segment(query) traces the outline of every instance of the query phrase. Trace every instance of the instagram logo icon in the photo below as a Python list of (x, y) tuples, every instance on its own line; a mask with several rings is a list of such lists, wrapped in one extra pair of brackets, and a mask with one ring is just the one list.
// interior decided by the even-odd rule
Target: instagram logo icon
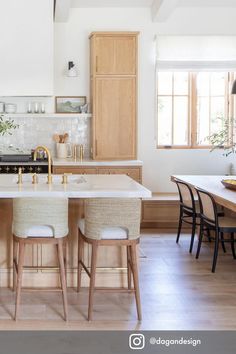
[(129, 341), (129, 347), (134, 350), (140, 350), (144, 348), (145, 346), (145, 338), (143, 334), (132, 334), (131, 336), (130, 334)]

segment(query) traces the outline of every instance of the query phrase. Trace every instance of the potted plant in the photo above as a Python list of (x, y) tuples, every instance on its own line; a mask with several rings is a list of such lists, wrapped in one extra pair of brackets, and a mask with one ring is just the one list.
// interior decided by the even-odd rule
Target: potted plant
[(15, 124), (13, 119), (9, 118), (4, 119), (4, 115), (0, 115), (0, 135), (3, 136), (6, 134), (12, 135), (12, 130), (14, 130), (18, 128), (20, 126), (17, 124)]

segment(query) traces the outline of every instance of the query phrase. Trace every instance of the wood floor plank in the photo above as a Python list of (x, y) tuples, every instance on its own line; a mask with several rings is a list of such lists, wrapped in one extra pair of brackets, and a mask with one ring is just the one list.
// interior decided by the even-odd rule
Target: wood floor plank
[(113, 330), (136, 330), (140, 329), (147, 330), (211, 330), (236, 330), (236, 262), (233, 258), (229, 246), (225, 255), (221, 249), (220, 250), (216, 273), (211, 273), (212, 250), (213, 244), (204, 242), (199, 260), (195, 260), (196, 243), (192, 255), (188, 253), (190, 235), (182, 235), (178, 246), (175, 242), (175, 234), (160, 232), (153, 230), (145, 230), (142, 235), (140, 259), (140, 287), (143, 318), (142, 322), (138, 323), (137, 319), (134, 295), (126, 293), (95, 293), (94, 301), (93, 322), (87, 322), (88, 298), (88, 288), (82, 288), (80, 294), (74, 289), (68, 289), (68, 309), (70, 321), (65, 324), (62, 318), (62, 306), (60, 293), (46, 292), (22, 293), (21, 304), (21, 319), (16, 323), (12, 320), (14, 313), (14, 294), (10, 289), (4, 288), (0, 289), (0, 330), (17, 330), (24, 329), (53, 330), (57, 329), (72, 330)]

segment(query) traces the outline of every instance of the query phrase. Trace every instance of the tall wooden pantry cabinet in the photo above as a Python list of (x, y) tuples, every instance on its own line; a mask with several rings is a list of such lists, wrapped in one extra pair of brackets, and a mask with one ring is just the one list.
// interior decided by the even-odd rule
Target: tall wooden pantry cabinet
[(93, 117), (92, 122), (92, 157), (96, 160), (123, 160), (136, 159), (136, 144), (137, 124), (136, 120), (137, 112), (137, 62), (138, 32), (93, 32), (90, 37), (91, 100)]

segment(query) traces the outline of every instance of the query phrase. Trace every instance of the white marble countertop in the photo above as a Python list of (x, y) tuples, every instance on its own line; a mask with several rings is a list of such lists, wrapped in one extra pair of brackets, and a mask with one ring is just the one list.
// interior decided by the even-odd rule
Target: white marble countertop
[(72, 158), (62, 159), (53, 158), (53, 166), (77, 166), (75, 167), (84, 166), (132, 166), (142, 166), (144, 163), (140, 160), (134, 160), (108, 161), (97, 161), (90, 159), (85, 159), (81, 162), (79, 161), (75, 161)]
[(53, 184), (49, 185), (46, 183), (47, 179), (47, 174), (39, 174), (39, 184), (32, 184), (32, 176), (28, 174), (23, 175), (23, 184), (18, 186), (17, 182), (18, 176), (14, 174), (0, 174), (0, 198), (36, 197), (57, 197), (80, 198), (115, 197), (113, 198), (147, 198), (151, 196), (151, 192), (143, 186), (126, 175), (74, 175), (68, 176), (68, 184), (66, 185), (61, 184), (62, 176), (60, 175), (53, 175)]

